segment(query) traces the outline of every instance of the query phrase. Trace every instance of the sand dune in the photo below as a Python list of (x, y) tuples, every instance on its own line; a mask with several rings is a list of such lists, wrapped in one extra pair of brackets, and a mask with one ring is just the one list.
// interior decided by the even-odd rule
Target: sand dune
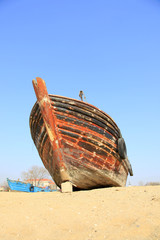
[(12, 192), (0, 193), (0, 239), (4, 240), (70, 240), (74, 239), (81, 240), (107, 239), (122, 240), (148, 240), (152, 239), (156, 240), (160, 240), (160, 186), (148, 186), (144, 187), (109, 188), (86, 191), (74, 192), (70, 194), (57, 192), (49, 193), (20, 193)]

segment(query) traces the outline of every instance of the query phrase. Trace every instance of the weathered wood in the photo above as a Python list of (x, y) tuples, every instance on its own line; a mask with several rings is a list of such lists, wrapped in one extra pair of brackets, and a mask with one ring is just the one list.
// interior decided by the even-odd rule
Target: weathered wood
[[(40, 156), (45, 166), (59, 187), (61, 187), (63, 182), (68, 181), (74, 186), (83, 189), (89, 189), (97, 187), (112, 186), (124, 186), (126, 183), (127, 176), (130, 169), (130, 164), (120, 157), (118, 150), (118, 140), (121, 136), (121, 132), (111, 117), (97, 108), (87, 103), (72, 99), (60, 96), (48, 95), (46, 88), (43, 84), (42, 89), (36, 88), (37, 101), (33, 107), (30, 117), (30, 124), (31, 134)], [(36, 82), (41, 86), (41, 80), (39, 77)], [(47, 99), (47, 105), (45, 99)]]

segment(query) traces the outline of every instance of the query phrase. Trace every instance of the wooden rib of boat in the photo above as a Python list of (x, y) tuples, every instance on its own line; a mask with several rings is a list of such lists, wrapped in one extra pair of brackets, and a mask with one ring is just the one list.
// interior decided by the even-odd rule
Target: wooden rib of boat
[(116, 186), (125, 186), (128, 174), (133, 175), (131, 166), (128, 160), (125, 143), (120, 131), (116, 124), (110, 116), (97, 108), (85, 102), (65, 97), (54, 95), (48, 95), (45, 83), (41, 78), (36, 78), (33, 82), (34, 89), (37, 97), (37, 101), (33, 107), (30, 116), (30, 129), (32, 138), (44, 165), (58, 186), (61, 187), (62, 183), (69, 182), (74, 186), (81, 189), (90, 189), (99, 187)]

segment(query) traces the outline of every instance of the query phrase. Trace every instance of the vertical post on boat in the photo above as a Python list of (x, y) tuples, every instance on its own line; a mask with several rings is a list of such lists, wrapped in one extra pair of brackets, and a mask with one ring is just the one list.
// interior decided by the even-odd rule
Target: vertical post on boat
[[(58, 133), (56, 129), (56, 118), (52, 111), (53, 111), (52, 108), (51, 102), (49, 97), (48, 94), (45, 82), (44, 80), (38, 77), (37, 76), (36, 80), (33, 80), (33, 85), (36, 95), (37, 99), (41, 112), (43, 119), (48, 135), (54, 154), (55, 155), (59, 165), (60, 171), (61, 181), (62, 179), (62, 186), (64, 185), (63, 183), (68, 182), (69, 182), (69, 178), (68, 173), (67, 173), (65, 164), (63, 160)], [(65, 189), (64, 187), (64, 193), (65, 191), (66, 187)], [(67, 183), (70, 184), (72, 183)], [(71, 192), (71, 187), (70, 190)]]

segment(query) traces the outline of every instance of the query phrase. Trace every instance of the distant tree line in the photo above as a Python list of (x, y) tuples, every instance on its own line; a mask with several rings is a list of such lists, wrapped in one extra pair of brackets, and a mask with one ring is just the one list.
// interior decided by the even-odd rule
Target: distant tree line
[[(25, 181), (29, 179), (32, 179), (33, 180), (33, 184), (36, 186), (38, 185), (43, 178), (47, 178), (51, 179), (49, 172), (43, 167), (36, 166), (32, 166), (29, 170), (28, 168), (28, 171), (26, 171), (22, 172), (21, 176), (23, 181)], [(38, 178), (38, 183), (37, 181)]]
[(160, 182), (149, 182), (144, 185), (148, 186), (153, 186), (160, 185)]
[(139, 186), (155, 186), (160, 185), (160, 182), (148, 182), (144, 184), (141, 180), (139, 183)]

